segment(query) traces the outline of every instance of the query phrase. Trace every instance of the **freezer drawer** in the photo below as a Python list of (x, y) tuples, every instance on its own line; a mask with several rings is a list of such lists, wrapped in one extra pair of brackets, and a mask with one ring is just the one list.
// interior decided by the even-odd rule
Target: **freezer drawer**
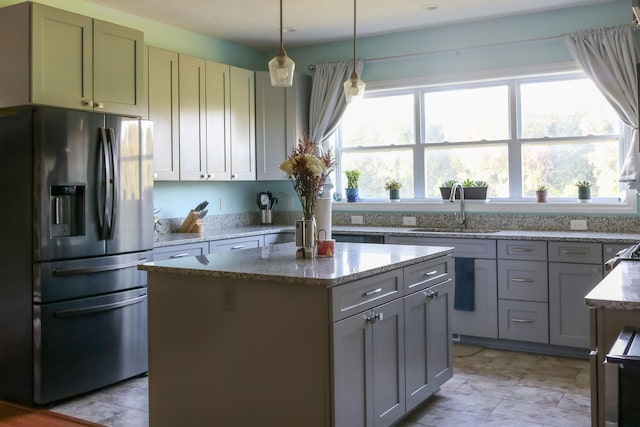
[(143, 373), (147, 372), (147, 302), (146, 287), (109, 295), (34, 306), (34, 401), (38, 404), (44, 404), (100, 388)]
[(129, 254), (34, 264), (33, 302), (38, 303), (46, 303), (94, 296), (146, 286), (146, 272), (137, 270), (137, 265), (146, 262), (154, 260), (152, 251), (146, 251)]

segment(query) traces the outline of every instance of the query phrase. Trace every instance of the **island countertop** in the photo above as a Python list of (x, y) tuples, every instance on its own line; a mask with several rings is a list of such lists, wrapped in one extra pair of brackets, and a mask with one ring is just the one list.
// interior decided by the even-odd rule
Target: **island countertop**
[(296, 259), (296, 247), (294, 242), (238, 251), (216, 253), (147, 263), (139, 266), (139, 269), (151, 272), (257, 280), (278, 280), (283, 282), (325, 286), (330, 287), (426, 261), (453, 253), (453, 247), (349, 243), (339, 243), (335, 244), (335, 253), (333, 257), (309, 259)]
[(586, 295), (585, 301), (588, 306), (594, 308), (603, 308), (619, 310), (640, 310), (640, 262), (634, 261), (622, 261), (595, 287)]

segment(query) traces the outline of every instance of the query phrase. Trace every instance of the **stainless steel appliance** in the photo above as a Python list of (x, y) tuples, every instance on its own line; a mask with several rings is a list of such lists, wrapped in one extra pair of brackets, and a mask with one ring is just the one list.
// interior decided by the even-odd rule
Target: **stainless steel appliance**
[(605, 426), (640, 426), (640, 409), (637, 395), (640, 384), (640, 335), (635, 327), (626, 327), (621, 330), (619, 335), (606, 356), (605, 361), (606, 388), (605, 393)]
[(153, 227), (152, 124), (139, 119), (45, 107), (25, 107), (0, 112), (0, 192), (2, 196), (0, 264), (0, 398), (29, 405), (45, 404), (102, 387), (147, 372), (147, 333), (146, 274), (136, 269), (138, 264), (152, 259)]

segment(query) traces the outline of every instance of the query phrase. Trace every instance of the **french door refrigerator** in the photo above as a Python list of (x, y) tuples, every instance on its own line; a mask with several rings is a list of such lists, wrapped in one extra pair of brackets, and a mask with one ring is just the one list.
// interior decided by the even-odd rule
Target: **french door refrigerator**
[(0, 111), (0, 224), (3, 228), (0, 249), (0, 354), (0, 398), (29, 405), (43, 405), (99, 388), (147, 372), (147, 329), (146, 274), (136, 268), (138, 264), (152, 260), (153, 224), (152, 124), (141, 119), (54, 108), (33, 106)]

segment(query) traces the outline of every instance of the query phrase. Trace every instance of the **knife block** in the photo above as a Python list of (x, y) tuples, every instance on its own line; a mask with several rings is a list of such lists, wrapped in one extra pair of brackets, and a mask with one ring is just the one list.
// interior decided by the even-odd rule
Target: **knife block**
[(204, 233), (204, 220), (199, 218), (201, 212), (191, 210), (181, 225), (178, 230), (179, 233)]

